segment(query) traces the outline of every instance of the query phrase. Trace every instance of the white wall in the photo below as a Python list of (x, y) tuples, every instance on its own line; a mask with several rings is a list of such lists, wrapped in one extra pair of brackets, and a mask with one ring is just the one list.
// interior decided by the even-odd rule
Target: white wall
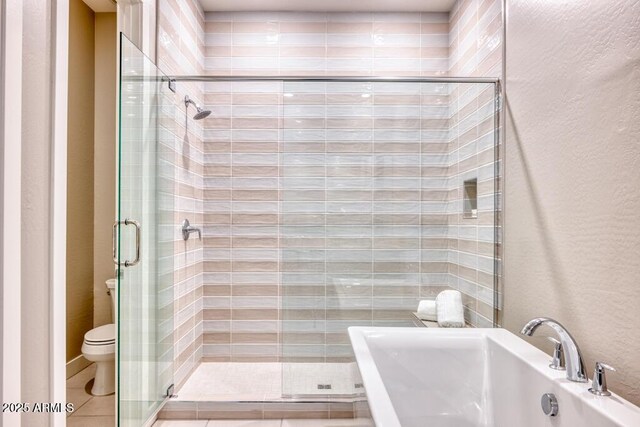
[[(49, 301), (51, 265), (49, 252), (51, 243), (50, 234), (51, 202), (50, 188), (51, 166), (51, 88), (50, 84), (51, 62), (51, 33), (42, 30), (49, 27), (47, 10), (50, 6), (49, 0), (43, 5), (41, 0), (24, 0), (23, 36), (22, 137), (22, 244), (20, 250), (22, 254), (22, 316), (21, 320), (22, 332), (22, 400), (28, 402), (49, 401), (50, 373), (49, 344), (49, 326), (50, 310)], [(48, 414), (34, 414), (22, 415), (24, 425), (43, 426), (48, 425)]]
[[(2, 286), (2, 402), (21, 401), (21, 382), (20, 378), (21, 364), (21, 330), (16, 325), (16, 319), (20, 318), (21, 304), (21, 294), (19, 284), (21, 280), (20, 254), (21, 234), (20, 224), (21, 220), (21, 144), (16, 144), (21, 138), (22, 42), (22, 6), (19, 0), (6, 0), (2, 3), (0, 24), (2, 28), (0, 75), (1, 82), (0, 91), (1, 98), (0, 119), (1, 133), (0, 172), (0, 216), (1, 220), (0, 233), (2, 240), (0, 266)], [(0, 420), (0, 426), (20, 423), (20, 413), (4, 412)], [(14, 108), (5, 108), (10, 104)]]
[[(584, 354), (590, 377), (596, 360), (608, 362), (619, 370), (608, 374), (609, 387), (636, 404), (640, 404), (640, 33), (640, 2), (632, 0), (616, 1), (581, 1), (507, 0), (506, 66), (507, 116), (505, 190), (505, 292), (504, 325), (516, 333), (528, 319), (538, 316), (549, 316), (562, 322), (576, 338)], [(544, 338), (532, 338), (534, 344), (547, 347)]]
[[(20, 402), (65, 402), (65, 312), (66, 155), (68, 0), (5, 0), (3, 4), (6, 15), (4, 23), (12, 32), (3, 34), (5, 53), (3, 71), (11, 70), (11, 77), (3, 73), (3, 112), (12, 111), (11, 123), (3, 123), (3, 157), (11, 154), (10, 164), (3, 168), (3, 213), (10, 212), (12, 223), (3, 223), (3, 241), (2, 262), (3, 268), (11, 264), (11, 278), (3, 273), (3, 314), (10, 313), (12, 317), (3, 319), (3, 325), (10, 326), (12, 337), (7, 337), (3, 330), (3, 399)], [(64, 425), (65, 414), (30, 413), (16, 414), (2, 413), (3, 424), (9, 426), (35, 426)], [(14, 130), (10, 139), (6, 139), (8, 126)], [(5, 364), (7, 354), (13, 358), (10, 364)], [(7, 195), (17, 196), (7, 202)], [(10, 300), (4, 298), (9, 294), (4, 290), (10, 290)]]

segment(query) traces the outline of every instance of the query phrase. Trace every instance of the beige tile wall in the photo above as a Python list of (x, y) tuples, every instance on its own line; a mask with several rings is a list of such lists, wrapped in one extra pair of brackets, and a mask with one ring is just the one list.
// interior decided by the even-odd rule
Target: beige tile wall
[[(451, 90), (450, 103), (449, 178), (450, 176), (448, 234), (449, 261), (447, 266), (449, 285), (463, 293), (467, 322), (480, 327), (490, 327), (492, 323), (494, 302), (494, 252), (497, 248), (494, 242), (494, 227), (496, 216), (494, 209), (496, 198), (495, 162), (500, 154), (494, 143), (495, 94), (493, 85), (455, 85)], [(502, 72), (502, 23), (501, 2), (497, 0), (458, 0), (450, 13), (450, 74), (455, 76), (500, 77)], [(462, 214), (464, 180), (478, 179), (478, 219), (464, 218)]]
[[(283, 340), (291, 345), (289, 354), (315, 360), (340, 359), (349, 349), (343, 327), (348, 324), (401, 321), (421, 297), (431, 297), (449, 286), (465, 292), (468, 321), (483, 325), (491, 318), (487, 256), (492, 253), (491, 217), (487, 207), (471, 226), (460, 218), (459, 178), (482, 171), (480, 187), (486, 208), (492, 189), (488, 104), (490, 92), (445, 86), (433, 93), (435, 86), (397, 87), (385, 95), (383, 87), (353, 87), (332, 93), (333, 88), (289, 87), (280, 82), (178, 84), (214, 112), (189, 134), (188, 167), (182, 154), (177, 156), (177, 203), (189, 208), (179, 211), (175, 222), (190, 214), (205, 227), (204, 245), (184, 248), (177, 239), (177, 291), (176, 354), (182, 379), (198, 361), (199, 331), (202, 327), (202, 356), (209, 361), (278, 361)], [(194, 4), (161, 3), (159, 45), (160, 68), (170, 74), (248, 75), (494, 75), (499, 68), (499, 1), (460, 1), (451, 14), (202, 13)], [(338, 231), (336, 236), (304, 235), (322, 222), (323, 233)], [(184, 117), (176, 119), (176, 135), (184, 134)], [(326, 104), (343, 113), (327, 117)], [(323, 187), (313, 188), (315, 179), (323, 179)], [(381, 114), (362, 115), (363, 110)], [(480, 146), (480, 153), (467, 154)], [(366, 235), (348, 234), (359, 230)]]
[[(482, 286), (491, 284), (484, 255), (493, 254), (490, 213), (483, 212), (480, 225), (458, 227), (460, 202), (454, 177), (473, 173), (492, 151), (486, 127), (489, 116), (467, 129), (480, 113), (474, 111), (488, 102), (487, 92), (466, 94), (466, 89), (412, 85), (389, 87), (348, 85), (257, 83), (207, 83), (204, 96), (217, 118), (206, 123), (205, 138), (206, 163), (211, 175), (205, 175), (205, 211), (208, 217), (205, 256), (205, 351), (206, 360), (276, 360), (281, 351), (285, 359), (336, 360), (349, 355), (345, 326), (356, 324), (401, 324), (420, 297), (432, 297), (444, 288), (453, 287), (466, 293), (467, 319), (474, 324), (491, 318), (492, 312), (484, 306), (494, 297)], [(205, 72), (219, 75), (446, 75), (450, 66), (464, 75), (470, 58), (481, 63), (488, 40), (479, 43), (474, 38), (497, 8), (472, 4), (483, 11), (469, 18), (470, 5), (459, 5), (451, 19), (448, 14), (207, 13)], [(460, 111), (449, 112), (449, 91), (456, 100), (464, 89)], [(472, 45), (474, 54), (456, 58), (458, 39), (464, 49)], [(463, 154), (480, 144), (484, 152), (480, 159)], [(481, 186), (487, 206), (490, 175)], [(477, 235), (486, 241), (476, 244)], [(458, 118), (466, 120), (457, 128)]]
[(205, 205), (204, 344), (204, 356), (207, 361), (278, 361), (279, 303), (279, 228), (279, 185), (279, 136), (281, 92), (281, 83), (205, 83), (205, 99), (215, 118), (205, 123)]
[[(186, 217), (193, 226), (202, 228), (203, 222), (203, 175), (204, 171), (202, 122), (192, 120), (195, 109), (191, 107), (186, 115), (183, 99), (186, 94), (200, 104), (204, 102), (202, 83), (178, 83), (175, 98), (175, 117), (169, 117), (163, 125), (161, 136), (170, 148), (168, 161), (174, 164), (174, 175), (167, 178), (172, 186), (174, 197), (173, 203), (174, 235), (173, 311), (174, 327), (173, 337), (174, 367), (174, 379), (176, 386), (180, 386), (200, 361), (202, 350), (202, 309), (203, 245), (194, 235), (186, 242), (181, 238), (180, 225)], [(159, 4), (158, 67), (167, 75), (198, 74), (203, 73), (204, 31), (204, 14), (197, 0), (176, 1), (162, 0)]]
[(206, 13), (206, 28), (205, 72), (211, 75), (329, 75), (387, 76), (446, 75), (448, 68), (448, 13), (258, 13)]
[[(205, 150), (211, 176), (205, 175), (207, 224), (205, 258), (205, 360), (276, 361), (282, 352), (286, 360), (335, 361), (350, 356), (345, 326), (393, 320), (401, 322), (417, 304), (420, 291), (419, 237), (402, 238), (411, 226), (419, 236), (420, 192), (420, 85), (408, 85), (403, 93), (393, 93), (393, 88), (380, 86), (376, 95), (373, 85), (287, 84), (284, 83), (206, 83), (206, 98), (217, 119), (206, 123)], [(448, 14), (207, 13), (205, 72), (222, 75), (445, 75), (448, 69)], [(409, 188), (401, 199), (392, 178)], [(374, 121), (373, 110), (381, 108), (387, 111)], [(400, 165), (404, 162), (414, 163), (411, 173)], [(408, 120), (400, 117), (409, 110), (414, 116)], [(392, 220), (401, 224), (401, 230), (393, 230)], [(373, 189), (376, 175), (380, 188)], [(434, 96), (429, 101), (443, 102)], [(405, 263), (402, 256), (414, 259)], [(414, 128), (403, 134), (402, 128)]]

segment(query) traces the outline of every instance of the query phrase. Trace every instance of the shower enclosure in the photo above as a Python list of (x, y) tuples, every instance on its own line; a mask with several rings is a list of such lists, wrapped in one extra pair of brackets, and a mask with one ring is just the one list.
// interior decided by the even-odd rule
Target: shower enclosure
[[(348, 326), (423, 326), (414, 314), (421, 299), (433, 298), (445, 288), (461, 291), (468, 325), (489, 328), (499, 323), (499, 207), (498, 80), (492, 79), (442, 78), (325, 78), (164, 76), (123, 37), (121, 81), (120, 188), (120, 248), (132, 248), (135, 231), (124, 219), (140, 219), (141, 263), (120, 268), (119, 421), (150, 417), (175, 386), (178, 402), (239, 402), (351, 402), (363, 393), (347, 335)], [(194, 287), (192, 344), (185, 345), (184, 285), (177, 272), (185, 249), (197, 274), (188, 285)], [(186, 247), (179, 229), (186, 203), (203, 233), (203, 241)], [(184, 110), (183, 96), (188, 95), (212, 114), (196, 123)], [(177, 172), (178, 166), (195, 171), (188, 203), (180, 189), (182, 172)], [(140, 374), (146, 387), (138, 388)]]
[(117, 376), (118, 380), (117, 397), (118, 426), (140, 426), (160, 408), (173, 381), (174, 270), (173, 257), (173, 244), (175, 235), (172, 175), (173, 167), (170, 157), (173, 140), (168, 137), (168, 121), (174, 119), (175, 102), (158, 68), (122, 35), (120, 50), (118, 172), (118, 205), (117, 220), (114, 226), (114, 261), (118, 268)]

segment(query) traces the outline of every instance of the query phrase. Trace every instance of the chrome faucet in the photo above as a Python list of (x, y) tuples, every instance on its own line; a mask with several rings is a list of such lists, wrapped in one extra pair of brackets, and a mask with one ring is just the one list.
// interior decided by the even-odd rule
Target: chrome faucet
[(522, 329), (521, 333), (528, 336), (532, 336), (537, 328), (541, 325), (544, 324), (555, 330), (559, 337), (564, 353), (566, 365), (567, 379), (576, 382), (587, 382), (588, 380), (582, 356), (579, 348), (575, 340), (567, 330), (558, 322), (552, 319), (543, 317), (531, 319)]

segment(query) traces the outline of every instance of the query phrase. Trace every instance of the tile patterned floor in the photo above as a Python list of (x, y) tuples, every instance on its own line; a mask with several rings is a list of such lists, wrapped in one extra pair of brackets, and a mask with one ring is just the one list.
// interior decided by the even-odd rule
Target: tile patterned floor
[[(328, 395), (341, 396), (357, 394), (355, 386), (357, 374), (354, 363), (216, 363), (201, 363), (177, 393), (179, 401), (228, 401), (278, 400), (284, 396), (297, 396)], [(331, 384), (331, 389), (319, 389), (318, 384), (324, 385)]]
[(203, 420), (198, 421), (176, 420), (160, 420), (154, 423), (153, 427), (371, 427), (370, 421), (364, 420), (350, 419), (338, 420), (319, 420), (307, 419), (303, 420), (287, 419), (285, 420)]
[(95, 365), (93, 364), (67, 380), (67, 401), (74, 404), (75, 411), (67, 415), (67, 427), (111, 427), (115, 426), (115, 395), (103, 396), (94, 396), (90, 394), (93, 379), (95, 375)]
[[(241, 396), (249, 397), (257, 392), (263, 398), (271, 397), (280, 398), (282, 391), (282, 379), (283, 369), (281, 364), (247, 364), (203, 363), (183, 387), (179, 396), (181, 400), (208, 400), (224, 393), (237, 399)], [(115, 427), (115, 395), (105, 396), (93, 396), (89, 393), (95, 373), (95, 365), (92, 365), (67, 380), (67, 401), (74, 404), (75, 411), (67, 416), (67, 427)], [(303, 420), (288, 419), (284, 420), (159, 420), (152, 427), (371, 427), (367, 420), (340, 419)], [(348, 385), (352, 374), (350, 364), (305, 364), (317, 366), (303, 366), (297, 363), (292, 372), (285, 366), (285, 375), (297, 376), (297, 381), (285, 379), (293, 389), (313, 394), (316, 382), (332, 383), (335, 391), (347, 390)], [(258, 383), (254, 378), (261, 378)]]

